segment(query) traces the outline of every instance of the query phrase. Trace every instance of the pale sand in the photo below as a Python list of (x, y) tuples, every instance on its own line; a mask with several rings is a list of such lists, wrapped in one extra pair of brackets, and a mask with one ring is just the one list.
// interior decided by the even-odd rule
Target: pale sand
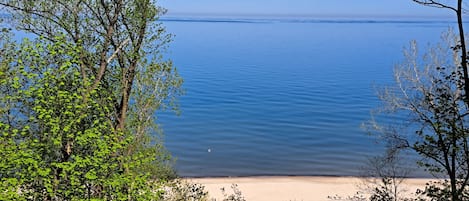
[[(203, 184), (208, 191), (210, 197), (219, 200), (223, 197), (220, 188), (225, 188), (228, 194), (232, 194), (231, 185), (236, 183), (247, 201), (330, 201), (327, 196), (333, 196), (338, 195), (342, 197), (350, 196), (361, 190), (359, 186), (363, 184), (363, 179), (352, 177), (233, 177), (231, 178), (192, 178), (187, 180), (196, 183)], [(409, 192), (414, 192), (418, 188), (424, 189), (425, 183), (431, 179), (406, 179), (402, 187)]]

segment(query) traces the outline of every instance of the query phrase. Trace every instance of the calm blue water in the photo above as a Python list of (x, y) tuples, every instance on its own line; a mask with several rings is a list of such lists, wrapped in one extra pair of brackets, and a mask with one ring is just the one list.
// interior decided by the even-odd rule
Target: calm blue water
[[(402, 60), (402, 49), (414, 38), (425, 46), (428, 42), (438, 40), (442, 31), (446, 31), (450, 24), (445, 22), (399, 21), (354, 21), (316, 20), (305, 21), (285, 20), (221, 20), (197, 21), (172, 19), (164, 23), (170, 32), (176, 35), (168, 55), (174, 62), (185, 81), (186, 95), (180, 98), (180, 108), (182, 112), (179, 117), (168, 113), (159, 114), (158, 119), (165, 133), (165, 144), (177, 159), (176, 167), (180, 175), (189, 177), (208, 176), (296, 175), (358, 175), (367, 157), (382, 153), (383, 145), (377, 144), (360, 125), (370, 119), (370, 110), (378, 108), (379, 102), (376, 97), (375, 86), (392, 82), (392, 68)], [(416, 171), (410, 176), (420, 176), (421, 172)]]

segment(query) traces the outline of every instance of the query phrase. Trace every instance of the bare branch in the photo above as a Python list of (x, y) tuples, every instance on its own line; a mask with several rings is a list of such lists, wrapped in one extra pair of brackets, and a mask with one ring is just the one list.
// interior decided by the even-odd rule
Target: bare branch
[(114, 52), (107, 60), (107, 64), (109, 64), (117, 55), (130, 41), (130, 38), (128, 38), (122, 42)]
[(449, 6), (439, 2), (432, 0), (411, 0), (419, 4), (431, 7), (439, 8), (443, 8), (453, 10), (454, 12), (458, 12), (457, 8)]

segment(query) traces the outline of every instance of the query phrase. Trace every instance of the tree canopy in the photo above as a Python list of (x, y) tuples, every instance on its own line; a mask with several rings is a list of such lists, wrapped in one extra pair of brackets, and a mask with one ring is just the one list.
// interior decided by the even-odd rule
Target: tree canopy
[(158, 180), (170, 177), (174, 174), (170, 166), (170, 157), (157, 136), (156, 111), (160, 109), (177, 109), (176, 98), (181, 92), (182, 80), (170, 61), (163, 58), (162, 54), (171, 37), (157, 20), (166, 11), (149, 0), (118, 0), (110, 1), (76, 0), (31, 1), (27, 0), (1, 0), (0, 5), (13, 16), (9, 20), (16, 32), (33, 33), (34, 37), (18, 42), (10, 31), (4, 29), (0, 42), (0, 144), (0, 196), (11, 199), (58, 200), (93, 199), (116, 200), (156, 200), (161, 193), (158, 189)]

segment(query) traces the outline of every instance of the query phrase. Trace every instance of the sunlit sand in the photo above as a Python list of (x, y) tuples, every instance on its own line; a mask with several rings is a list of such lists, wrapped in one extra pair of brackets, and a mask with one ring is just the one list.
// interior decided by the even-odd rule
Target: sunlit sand
[[(232, 184), (237, 184), (243, 195), (248, 201), (330, 201), (329, 196), (339, 196), (343, 198), (349, 196), (353, 196), (356, 192), (361, 191), (360, 187), (363, 183), (363, 179), (352, 177), (317, 177), (239, 177), (217, 178), (192, 178), (187, 180), (197, 183), (203, 184), (208, 191), (211, 198), (215, 198), (218, 200), (223, 197), (221, 189), (223, 187), (228, 195), (233, 193), (231, 187)], [(418, 188), (424, 189), (425, 185), (430, 179), (406, 179), (402, 186), (408, 194), (414, 192)]]

